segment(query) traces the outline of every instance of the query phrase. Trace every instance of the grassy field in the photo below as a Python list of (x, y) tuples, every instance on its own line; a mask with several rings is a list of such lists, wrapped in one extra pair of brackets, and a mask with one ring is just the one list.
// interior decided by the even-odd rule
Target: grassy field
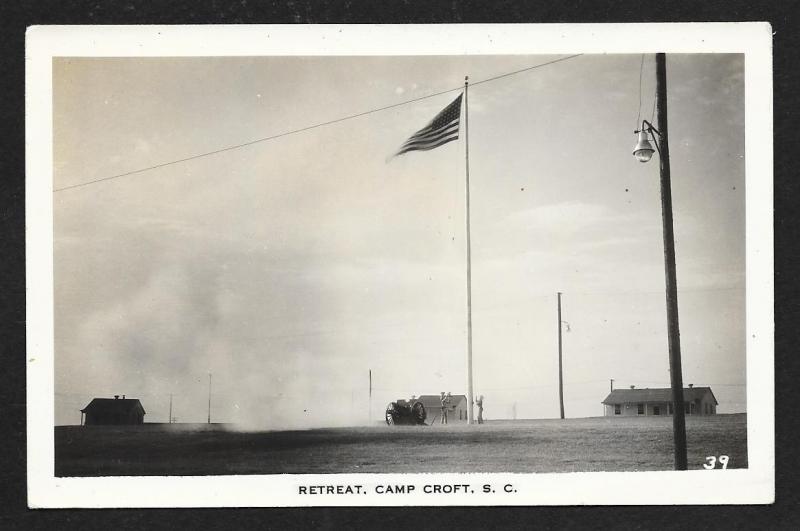
[[(496, 421), (481, 425), (419, 426), (376, 426), (284, 431), (238, 432), (221, 425), (201, 425), (159, 424), (121, 427), (89, 426), (64, 426), (55, 428), (55, 471), (57, 476), (272, 474), (289, 473), (532, 472), (618, 471), (669, 470), (673, 467), (672, 429), (670, 417), (610, 418)], [(688, 460), (690, 469), (701, 469), (707, 455), (730, 456), (729, 468), (747, 468), (746, 414), (687, 417)]]

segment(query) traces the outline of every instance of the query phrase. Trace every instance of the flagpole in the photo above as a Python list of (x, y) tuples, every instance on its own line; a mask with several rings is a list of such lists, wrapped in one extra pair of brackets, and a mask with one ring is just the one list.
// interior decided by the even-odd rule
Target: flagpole
[(470, 224), (470, 199), (469, 168), (469, 132), (468, 109), (468, 76), (465, 76), (464, 90), (465, 116), (465, 154), (466, 162), (465, 166), (466, 176), (465, 194), (466, 214), (466, 259), (467, 263), (466, 270), (467, 292), (467, 378), (468, 424), (473, 424), (474, 420), (473, 404), (473, 381), (472, 358), (472, 327), (471, 304), (471, 247)]

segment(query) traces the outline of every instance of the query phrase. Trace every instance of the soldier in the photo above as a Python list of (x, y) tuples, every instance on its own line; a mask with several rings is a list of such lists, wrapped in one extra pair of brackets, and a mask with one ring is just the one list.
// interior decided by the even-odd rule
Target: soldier
[(441, 402), (441, 424), (447, 424), (447, 406), (449, 402), (449, 392), (446, 397), (445, 392), (440, 392)]
[(483, 424), (483, 406), (484, 396), (482, 395), (481, 394), (476, 402), (477, 407), (478, 405), (478, 414), (477, 421), (478, 419), (478, 424)]

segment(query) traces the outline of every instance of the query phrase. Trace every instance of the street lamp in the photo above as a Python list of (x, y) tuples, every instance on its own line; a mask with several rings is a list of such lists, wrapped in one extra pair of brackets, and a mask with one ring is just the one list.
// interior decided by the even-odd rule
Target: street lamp
[(633, 132), (639, 135), (637, 143), (633, 150), (633, 154), (640, 162), (645, 163), (650, 160), (654, 152), (654, 150), (648, 138), (648, 133), (652, 135), (657, 147), (658, 145), (655, 139), (655, 134), (661, 134), (646, 120), (644, 120), (641, 129)]
[(641, 128), (635, 132), (640, 136), (632, 154), (641, 162), (648, 162), (652, 157), (654, 150), (649, 140), (651, 136), (659, 154), (665, 273), (670, 378), (672, 394), (674, 452), (675, 470), (687, 470), (687, 456), (685, 422), (678, 311), (674, 237), (668, 137), (666, 81), (666, 61), (664, 53), (656, 53), (656, 100), (658, 129), (644, 119)]

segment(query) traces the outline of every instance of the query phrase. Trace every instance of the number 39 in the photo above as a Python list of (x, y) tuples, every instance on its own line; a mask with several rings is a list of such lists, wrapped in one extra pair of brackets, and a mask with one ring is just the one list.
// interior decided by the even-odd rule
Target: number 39
[(720, 455), (718, 459), (716, 456), (709, 456), (705, 458), (708, 462), (703, 464), (703, 468), (710, 470), (715, 468), (717, 460), (722, 466), (722, 470), (726, 469), (729, 461), (729, 456), (725, 455)]

